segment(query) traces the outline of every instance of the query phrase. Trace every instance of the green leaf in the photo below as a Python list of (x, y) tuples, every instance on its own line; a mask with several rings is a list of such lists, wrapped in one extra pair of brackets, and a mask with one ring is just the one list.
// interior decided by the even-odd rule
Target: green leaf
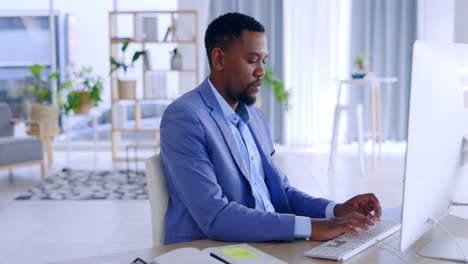
[(35, 65), (29, 66), (27, 67), (30, 72), (36, 77), (39, 78), (40, 74), (46, 67), (47, 66), (36, 64)]
[(50, 74), (47, 76), (48, 80), (54, 79), (56, 80), (60, 79), (60, 73), (54, 73)]
[(137, 51), (133, 56), (132, 61), (132, 65), (137, 59), (138, 61), (138, 58), (142, 55), (146, 54), (146, 52), (144, 51)]
[(124, 66), (124, 65), (118, 62), (112, 57), (110, 57), (111, 69), (110, 75), (111, 74), (116, 70), (119, 68)]
[(129, 40), (125, 41), (123, 45), (121, 50), (122, 50), (123, 53), (125, 53), (126, 49), (127, 49), (130, 42), (128, 41)]
[(60, 89), (68, 89), (72, 88), (72, 82), (71, 80), (67, 80), (66, 82), (60, 85)]
[(287, 109), (288, 111), (289, 103), (288, 101), (289, 97), (289, 92), (285, 91), (284, 88), (284, 83), (281, 81), (276, 79), (273, 69), (269, 67), (265, 69), (265, 74), (263, 78), (263, 82), (265, 83), (265, 87), (268, 88), (272, 89), (275, 96), (277, 102), (279, 103), (283, 103), (286, 111)]
[(79, 106), (79, 92), (73, 92), (69, 94), (68, 93), (67, 100), (68, 103), (65, 109), (66, 112), (64, 113), (68, 114), (70, 110), (77, 110)]
[(83, 67), (82, 72), (89, 74), (92, 72), (93, 68), (91, 67)]
[(42, 88), (36, 87), (34, 91), (34, 94), (39, 98), (45, 101), (50, 100), (52, 95), (50, 90), (46, 88)]
[(110, 57), (111, 66), (112, 65), (119, 66), (120, 68), (121, 64), (121, 63), (118, 62), (112, 57)]

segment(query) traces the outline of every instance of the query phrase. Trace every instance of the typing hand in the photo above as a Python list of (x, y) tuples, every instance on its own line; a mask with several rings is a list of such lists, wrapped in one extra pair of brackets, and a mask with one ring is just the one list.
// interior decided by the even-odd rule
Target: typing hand
[(374, 194), (371, 193), (367, 194), (362, 194), (354, 197), (350, 199), (344, 203), (337, 205), (334, 210), (335, 217), (341, 217), (353, 212), (356, 212), (366, 216), (374, 220), (375, 221), (379, 221), (382, 214), (382, 210), (379, 202), (377, 198)]
[(349, 233), (355, 235), (359, 235), (359, 232), (354, 229), (358, 227), (368, 231), (370, 225), (374, 225), (374, 221), (367, 217), (357, 212), (353, 212), (343, 217), (340, 217), (328, 219), (312, 219), (312, 233), (311, 240), (324, 241), (332, 239), (339, 236), (344, 233)]

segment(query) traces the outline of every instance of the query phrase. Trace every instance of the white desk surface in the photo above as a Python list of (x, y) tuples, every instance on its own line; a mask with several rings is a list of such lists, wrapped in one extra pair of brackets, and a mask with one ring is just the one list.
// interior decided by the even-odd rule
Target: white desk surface
[[(350, 264), (359, 263), (432, 263), (454, 263), (454, 262), (425, 258), (422, 257), (417, 254), (431, 238), (438, 235), (442, 231), (434, 230), (428, 233), (408, 250), (402, 253), (399, 250), (399, 244), (400, 232), (396, 233), (345, 262)], [(130, 264), (137, 256), (148, 262), (157, 256), (165, 253), (177, 248), (188, 247), (193, 247), (201, 249), (209, 247), (229, 245), (238, 243), (216, 241), (212, 240), (201, 240), (184, 243), (176, 244), (155, 248), (151, 248), (110, 255), (85, 258), (81, 259), (55, 263), (78, 264), (100, 263), (99, 264), (115, 263)], [(304, 252), (320, 244), (319, 242), (315, 242), (302, 240), (297, 240), (292, 242), (278, 243), (248, 243), (251, 245), (267, 253), (292, 264), (321, 263), (335, 263), (339, 264), (340, 262), (310, 258), (302, 256)], [(441, 221), (444, 226), (461, 237), (468, 238), (468, 220), (454, 215), (450, 214)], [(388, 219), (399, 219), (400, 208), (394, 209), (385, 209), (383, 218)]]

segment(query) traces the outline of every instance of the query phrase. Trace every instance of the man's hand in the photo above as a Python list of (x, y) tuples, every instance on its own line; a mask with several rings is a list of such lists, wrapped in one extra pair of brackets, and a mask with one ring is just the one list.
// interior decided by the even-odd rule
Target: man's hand
[(374, 194), (371, 193), (367, 194), (362, 194), (354, 197), (344, 203), (337, 205), (334, 210), (335, 217), (341, 217), (346, 215), (350, 213), (356, 212), (363, 215), (368, 217), (375, 221), (379, 221), (382, 214), (382, 210), (379, 202), (377, 198)]
[(344, 233), (349, 233), (353, 235), (359, 235), (359, 232), (354, 229), (358, 227), (368, 231), (370, 225), (374, 225), (373, 221), (367, 217), (361, 214), (354, 212), (342, 217), (333, 218), (329, 219), (312, 219), (312, 233), (311, 240), (322, 241), (329, 240), (338, 236)]

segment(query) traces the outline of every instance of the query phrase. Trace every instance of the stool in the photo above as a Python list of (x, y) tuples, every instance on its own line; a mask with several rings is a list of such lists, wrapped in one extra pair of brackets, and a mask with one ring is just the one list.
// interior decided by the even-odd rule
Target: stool
[(350, 105), (336, 105), (335, 109), (333, 133), (332, 137), (330, 153), (329, 160), (329, 174), (333, 173), (335, 163), (337, 148), (338, 135), (340, 123), (341, 115), (343, 111), (347, 111), (352, 112), (356, 115), (357, 125), (358, 141), (359, 145), (360, 165), (361, 171), (363, 175), (367, 174), (365, 158), (364, 146), (363, 123), (363, 108), (362, 103), (354, 106)]
[(371, 104), (370, 108), (371, 116), (371, 130), (372, 152), (372, 168), (374, 168), (375, 160), (375, 143), (379, 143), (379, 158), (381, 153), (382, 131), (381, 108), (381, 100), (380, 83), (396, 83), (398, 79), (393, 77), (387, 78), (377, 78), (364, 79), (358, 79), (342, 80), (338, 81), (338, 85), (337, 104), (335, 108), (333, 134), (330, 148), (329, 165), (329, 174), (333, 173), (335, 163), (338, 137), (341, 115), (344, 110), (354, 114), (356, 116), (359, 148), (360, 162), (362, 176), (367, 174), (367, 169), (365, 160), (364, 141), (363, 114), (363, 104), (351, 105), (341, 104), (341, 100), (342, 86), (346, 84), (352, 86), (370, 86)]

